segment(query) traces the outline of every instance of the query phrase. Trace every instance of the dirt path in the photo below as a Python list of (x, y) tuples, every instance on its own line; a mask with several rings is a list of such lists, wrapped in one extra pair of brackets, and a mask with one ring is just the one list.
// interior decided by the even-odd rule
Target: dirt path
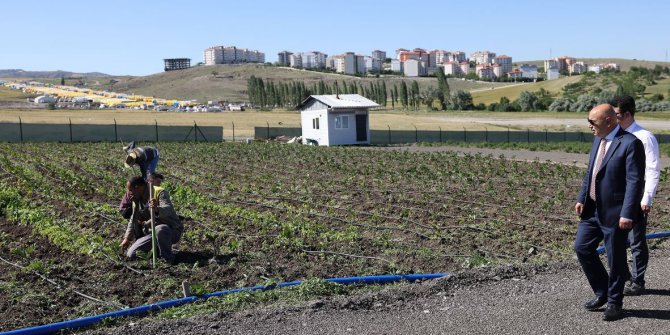
[(87, 334), (155, 334), (170, 328), (170, 334), (631, 334), (635, 333), (654, 334), (667, 334), (670, 323), (670, 294), (667, 279), (670, 274), (670, 261), (666, 243), (656, 243), (657, 250), (652, 251), (647, 281), (648, 293), (642, 296), (624, 298), (624, 318), (616, 322), (601, 321), (602, 311), (590, 312), (584, 310), (582, 304), (594, 297), (576, 261), (548, 266), (509, 266), (491, 269), (478, 269), (455, 275), (450, 278), (434, 280), (420, 284), (404, 284), (387, 288), (379, 292), (359, 296), (306, 302), (298, 306), (268, 308), (255, 311), (230, 314), (222, 313), (188, 319), (163, 321), (144, 321), (108, 329), (87, 332)]
[[(444, 152), (448, 151), (471, 154), (475, 154), (490, 155), (494, 157), (500, 157), (501, 155), (509, 159), (525, 161), (533, 161), (538, 160), (543, 162), (548, 161), (585, 167), (588, 165), (588, 154), (582, 154), (559, 152), (544, 152), (525, 150), (494, 149), (488, 148), (462, 147), (450, 146), (432, 147), (410, 146), (402, 146), (400, 147), (375, 147), (375, 149), (384, 150), (394, 150), (418, 152)], [(661, 169), (670, 166), (670, 157), (660, 157)]]

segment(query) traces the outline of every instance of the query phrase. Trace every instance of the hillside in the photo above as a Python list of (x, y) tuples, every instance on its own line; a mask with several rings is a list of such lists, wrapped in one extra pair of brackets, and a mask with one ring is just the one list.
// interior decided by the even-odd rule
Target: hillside
[[(628, 71), (632, 66), (639, 67), (653, 68), (657, 65), (664, 66), (662, 67), (670, 66), (670, 62), (654, 61), (631, 59), (609, 58), (578, 58), (574, 58), (578, 61), (582, 61), (587, 64), (608, 63), (617, 63), (622, 71)], [(513, 63), (518, 65), (522, 64), (533, 64), (543, 68), (544, 64), (544, 60), (534, 60), (532, 61), (516, 61)]]
[[(362, 78), (338, 74), (318, 72), (256, 64), (245, 64), (243, 65), (226, 65), (200, 66), (178, 71), (164, 72), (142, 77), (115, 77), (105, 78), (89, 84), (93, 88), (165, 98), (185, 100), (195, 99), (202, 102), (212, 100), (243, 101), (248, 99), (246, 92), (248, 79), (252, 76), (260, 77), (265, 81), (303, 81), (307, 87), (322, 80), (329, 85), (335, 81), (342, 82), (361, 81), (365, 84), (379, 80), (385, 80), (389, 89), (394, 85), (404, 81), (408, 84), (416, 80), (422, 90), (432, 87), (437, 88), (437, 79), (433, 77), (423, 78), (388, 77), (378, 78)], [(507, 86), (511, 83), (501, 83), (479, 82), (456, 79), (450, 79), (449, 83), (452, 91), (461, 90), (471, 91), (477, 89)], [(110, 79), (119, 80), (111, 86)]]
[(553, 93), (558, 93), (566, 85), (579, 81), (581, 77), (579, 76), (572, 76), (570, 77), (563, 77), (556, 80), (544, 81), (533, 83), (519, 83), (494, 89), (475, 91), (472, 92), (473, 100), (474, 104), (482, 103), (487, 104), (495, 103), (499, 102), (501, 97), (506, 97), (512, 100), (517, 99), (522, 91), (534, 92), (538, 91), (542, 88)]
[(27, 71), (20, 69), (0, 69), (0, 78), (62, 78), (81, 77), (85, 78), (96, 77), (105, 77), (110, 75), (98, 72), (80, 73), (59, 70), (55, 71)]

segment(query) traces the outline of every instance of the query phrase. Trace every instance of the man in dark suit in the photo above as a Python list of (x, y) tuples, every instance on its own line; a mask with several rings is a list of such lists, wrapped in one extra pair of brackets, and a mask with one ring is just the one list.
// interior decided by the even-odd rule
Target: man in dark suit
[[(575, 209), (580, 218), (574, 248), (581, 266), (596, 297), (584, 305), (587, 310), (594, 311), (608, 303), (602, 318), (607, 321), (615, 320), (622, 317), (623, 292), (624, 286), (630, 275), (627, 265), (626, 252), (626, 244), (628, 233), (634, 224), (642, 219), (640, 204), (644, 188), (645, 155), (643, 144), (633, 135), (626, 132), (618, 126), (615, 111), (608, 103), (594, 107), (590, 112), (588, 118), (589, 126), (595, 137), (591, 151), (589, 165), (580, 190)], [(596, 251), (598, 244), (604, 240), (610, 272), (609, 276)]]

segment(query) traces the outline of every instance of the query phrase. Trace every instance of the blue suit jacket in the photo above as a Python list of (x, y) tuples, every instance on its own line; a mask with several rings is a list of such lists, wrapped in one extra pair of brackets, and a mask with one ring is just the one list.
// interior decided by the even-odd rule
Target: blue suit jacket
[[(616, 134), (606, 153), (595, 180), (596, 206), (601, 225), (610, 227), (617, 226), (620, 217), (631, 219), (635, 222), (639, 221), (642, 217), (640, 205), (644, 189), (645, 155), (643, 144), (632, 134), (620, 129)], [(577, 201), (586, 205), (582, 213), (582, 217), (587, 213), (592, 213), (593, 208), (586, 208), (594, 202), (587, 202), (591, 180), (591, 174), (600, 143), (600, 137), (596, 137), (592, 146), (588, 169), (583, 181)]]

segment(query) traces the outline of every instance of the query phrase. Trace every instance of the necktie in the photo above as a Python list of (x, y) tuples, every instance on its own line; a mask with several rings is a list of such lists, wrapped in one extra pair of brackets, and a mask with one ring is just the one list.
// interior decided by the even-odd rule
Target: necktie
[(604, 159), (607, 140), (605, 138), (601, 139), (597, 158), (592, 173), (590, 186), (589, 195), (594, 202), (596, 198), (595, 186), (596, 176)]

